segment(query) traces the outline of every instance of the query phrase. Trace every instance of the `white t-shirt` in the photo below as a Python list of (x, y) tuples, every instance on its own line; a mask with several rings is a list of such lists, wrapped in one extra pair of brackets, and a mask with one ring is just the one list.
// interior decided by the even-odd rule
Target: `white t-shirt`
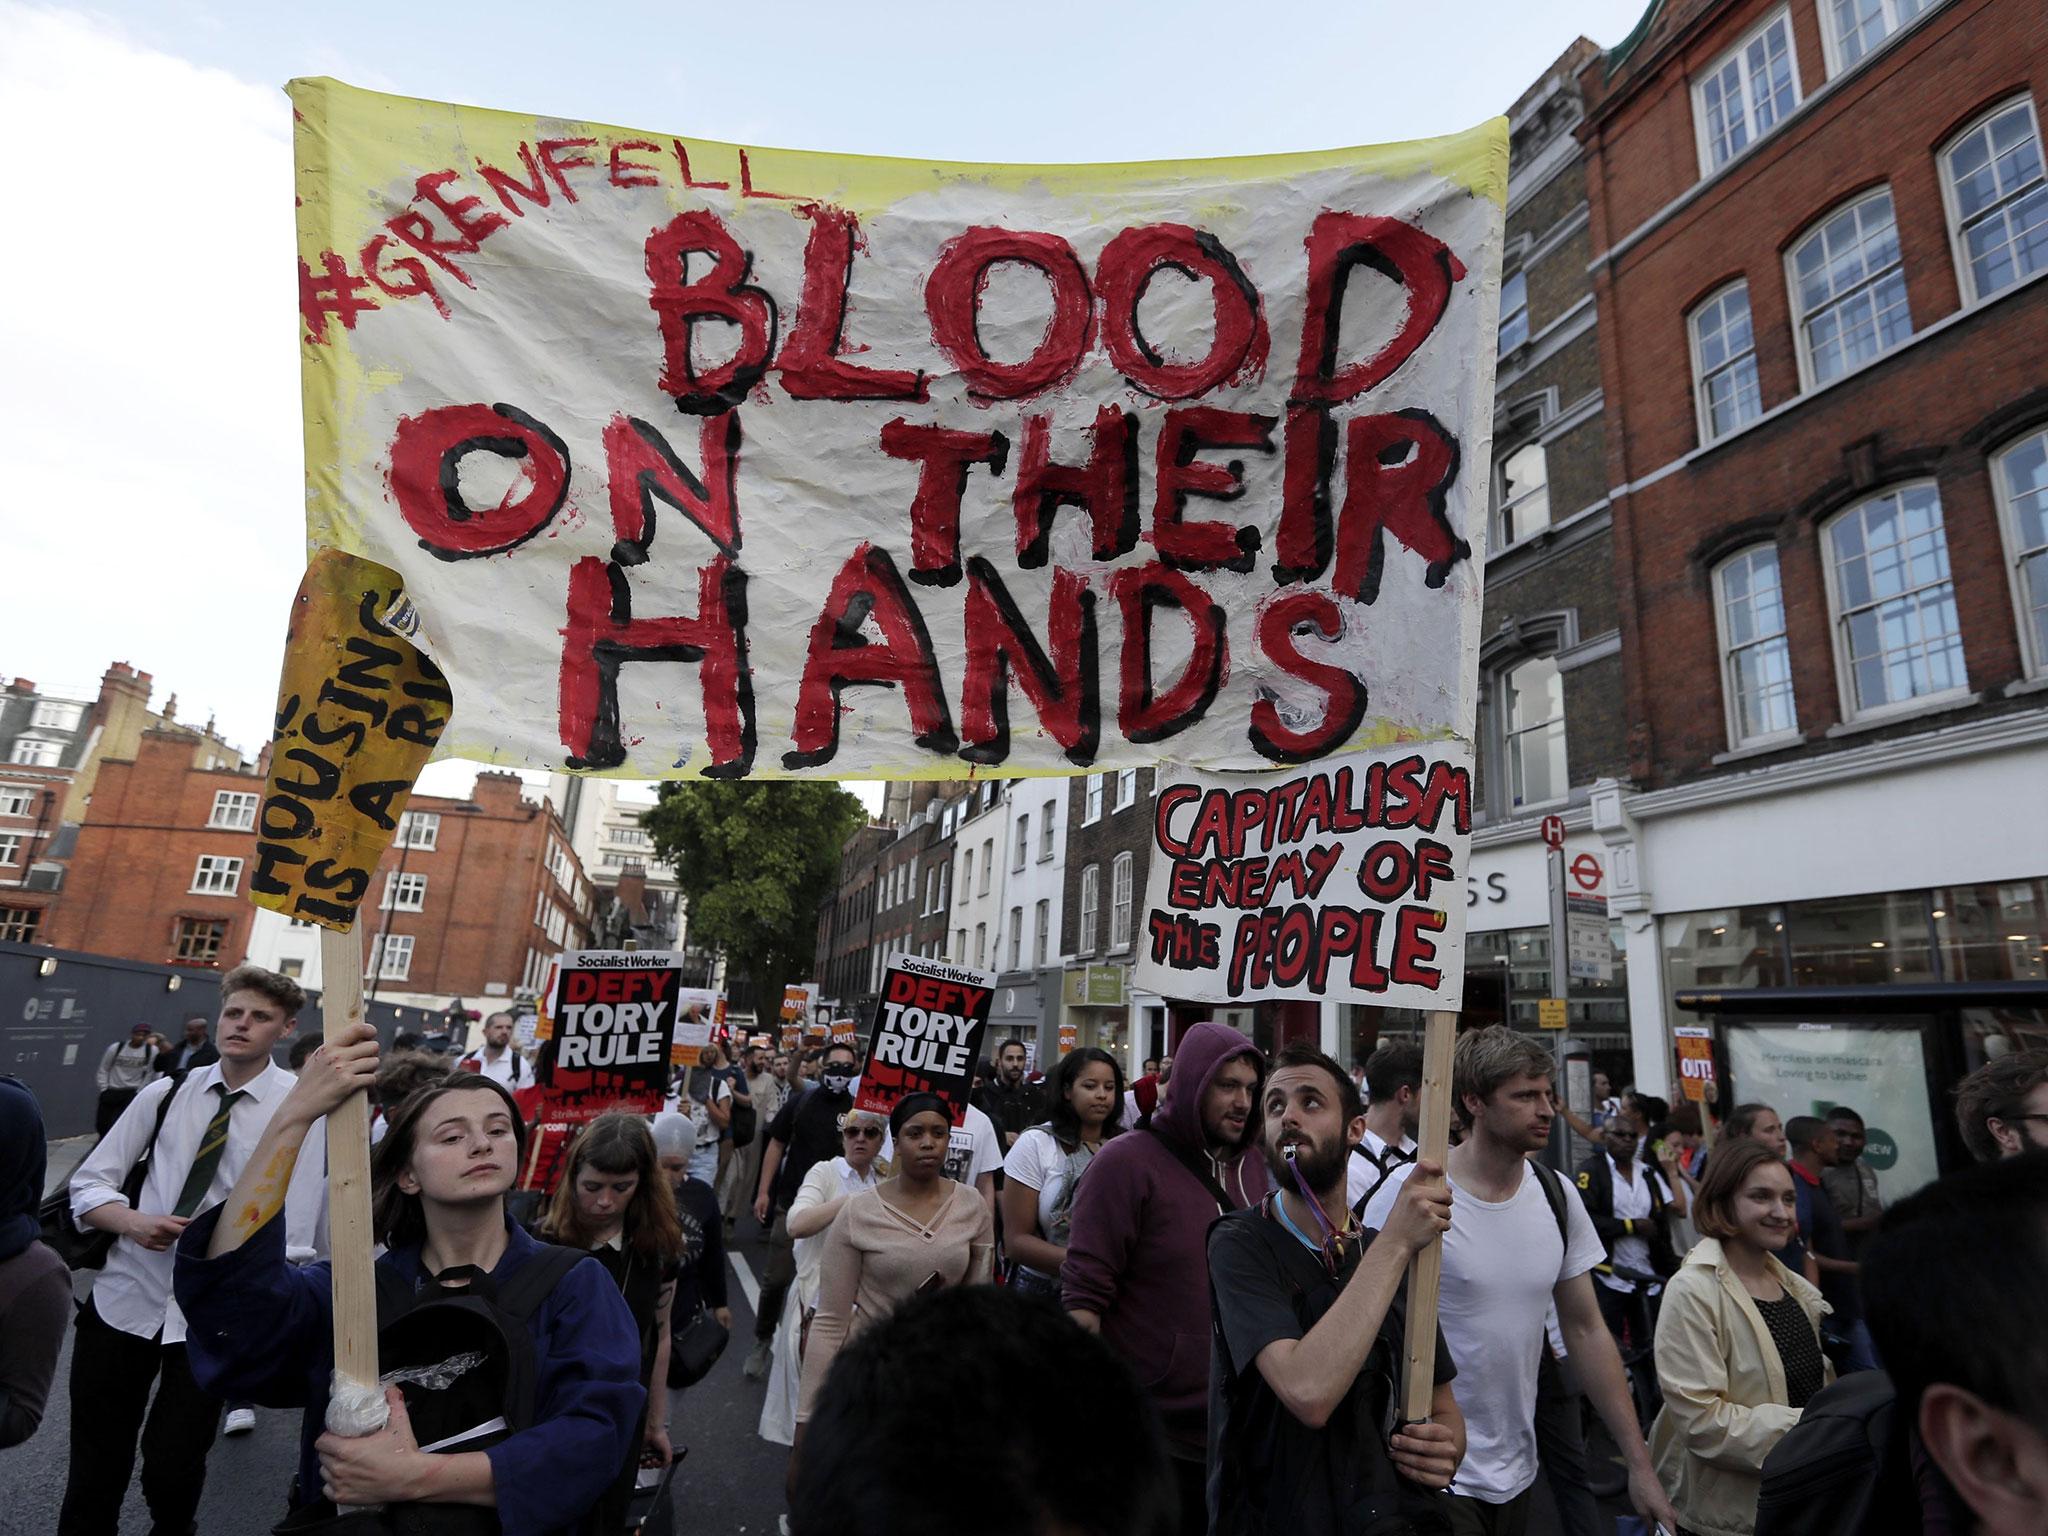
[[(1560, 1240), (1556, 1216), (1534, 1170), (1525, 1168), (1519, 1190), (1506, 1201), (1487, 1204), (1453, 1180), (1452, 1220), (1444, 1241), (1438, 1325), (1459, 1372), (1451, 1385), (1467, 1430), (1467, 1451), (1451, 1490), (1493, 1504), (1507, 1503), (1533, 1484), (1539, 1467), (1533, 1419), (1546, 1316), (1556, 1284), (1593, 1270), (1605, 1257), (1604, 1248), (1572, 1183), (1560, 1178), (1570, 1237), (1568, 1249)], [(1414, 1165), (1394, 1171), (1369, 1205), (1365, 1219), (1370, 1228), (1383, 1226)]]
[[(1655, 1179), (1662, 1198), (1668, 1202), (1671, 1194), (1659, 1175), (1639, 1160), (1631, 1162), (1634, 1178), (1624, 1177), (1610, 1153), (1608, 1157), (1613, 1193), (1613, 1214), (1616, 1219), (1648, 1220), (1652, 1213), (1650, 1180)], [(1613, 1253), (1614, 1264), (1645, 1273), (1651, 1270), (1650, 1246), (1646, 1236), (1625, 1235), (1615, 1238)], [(1612, 1290), (1626, 1292), (1633, 1288), (1630, 1282), (1607, 1273), (1597, 1273), (1595, 1279)]]
[(1055, 1216), (1068, 1183), (1069, 1156), (1049, 1130), (1043, 1127), (1031, 1127), (1021, 1133), (1003, 1163), (1005, 1178), (1037, 1192), (1038, 1227), (1041, 1234), (1050, 1234)]
[[(971, 1104), (966, 1109), (964, 1124), (952, 1128), (948, 1154), (942, 1171), (947, 1178), (973, 1186), (983, 1173), (993, 1174), (1005, 1168), (1000, 1140), (990, 1119), (983, 1111)], [(893, 1136), (886, 1131), (880, 1158), (893, 1164)]]

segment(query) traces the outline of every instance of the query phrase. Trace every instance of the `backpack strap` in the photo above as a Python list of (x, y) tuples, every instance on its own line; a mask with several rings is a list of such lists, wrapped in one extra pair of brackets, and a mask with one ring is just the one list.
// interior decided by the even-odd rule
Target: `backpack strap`
[(1568, 1256), (1570, 1242), (1569, 1225), (1563, 1185), (1560, 1175), (1541, 1162), (1529, 1160), (1527, 1165), (1535, 1175), (1555, 1217), (1561, 1241)]
[(540, 1243), (537, 1251), (499, 1290), (496, 1297), (496, 1308), (523, 1324), (531, 1319), (570, 1271), (589, 1255), (583, 1250), (550, 1243)]

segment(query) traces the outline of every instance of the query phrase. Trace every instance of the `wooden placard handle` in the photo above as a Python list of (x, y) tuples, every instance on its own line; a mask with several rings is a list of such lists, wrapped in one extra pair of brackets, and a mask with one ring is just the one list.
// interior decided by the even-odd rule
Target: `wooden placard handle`
[[(373, 1393), (379, 1378), (369, 1155), (368, 1093), (357, 1093), (329, 1114), (327, 1137), (328, 1194), (335, 1371), (338, 1380)], [(322, 928), (323, 1037), (330, 1044), (365, 1017), (362, 990), (363, 959), (357, 929), (353, 924), (345, 933)]]
[[(1403, 1422), (1418, 1422), (1430, 1418), (1434, 1388), (1434, 1360), (1443, 1244), (1439, 1240), (1422, 1249), (1412, 1259), (1408, 1279), (1401, 1404)], [(1436, 1010), (1428, 1015), (1425, 1037), (1418, 1159), (1443, 1166), (1449, 1149), (1452, 1064), (1458, 1014)]]

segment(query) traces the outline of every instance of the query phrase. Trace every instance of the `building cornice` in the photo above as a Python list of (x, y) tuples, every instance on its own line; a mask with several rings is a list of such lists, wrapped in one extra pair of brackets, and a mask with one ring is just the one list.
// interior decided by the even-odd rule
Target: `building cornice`
[(1934, 731), (1627, 796), (1628, 815), (1643, 820), (1839, 784), (2048, 743), (2048, 710), (2030, 710), (1974, 721)]

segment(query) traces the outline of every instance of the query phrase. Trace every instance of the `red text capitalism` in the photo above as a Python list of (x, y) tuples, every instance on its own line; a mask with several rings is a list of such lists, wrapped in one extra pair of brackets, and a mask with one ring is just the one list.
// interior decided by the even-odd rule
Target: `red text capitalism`
[[(580, 558), (569, 570), (560, 676), (560, 735), (569, 767), (614, 767), (626, 761), (616, 684), (623, 663), (669, 661), (697, 666), (712, 777), (751, 773), (757, 746), (739, 479), (746, 441), (740, 406), (751, 400), (903, 402), (876, 432), (874, 451), (918, 469), (901, 551), (866, 538), (844, 555), (810, 631), (784, 769), (818, 768), (837, 755), (844, 689), (899, 689), (918, 748), (992, 765), (1009, 757), (1012, 683), (1070, 763), (1093, 764), (1104, 731), (1096, 606), (1110, 602), (1121, 620), (1113, 725), (1129, 743), (1159, 743), (1205, 717), (1228, 676), (1231, 638), (1224, 608), (1190, 577), (1208, 571), (1253, 572), (1264, 550), (1259, 520), (1195, 515), (1190, 503), (1230, 504), (1247, 489), (1241, 454), (1273, 455), (1281, 466), (1281, 503), (1269, 558), (1274, 592), (1257, 604), (1250, 641), (1266, 662), (1323, 694), (1321, 713), (1305, 721), (1262, 694), (1250, 707), (1244, 739), (1273, 762), (1308, 761), (1344, 747), (1368, 713), (1368, 681), (1302, 648), (1345, 632), (1339, 600), (1374, 602), (1391, 542), (1423, 563), (1425, 586), (1437, 590), (1469, 549), (1445, 516), (1462, 457), (1456, 436), (1422, 407), (1338, 417), (1337, 412), (1396, 373), (1434, 331), (1465, 268), (1442, 241), (1396, 218), (1324, 208), (1306, 226), (1306, 309), (1287, 395), (1267, 413), (1199, 403), (1204, 394), (1264, 378), (1270, 343), (1264, 300), (1234, 255), (1210, 232), (1166, 222), (1119, 230), (1090, 268), (1060, 234), (989, 227), (967, 228), (937, 248), (923, 286), (934, 359), (980, 404), (1016, 403), (1015, 432), (918, 420), (932, 374), (860, 364), (846, 335), (849, 290), (863, 239), (852, 213), (756, 189), (742, 155), (739, 196), (781, 198), (810, 223), (792, 320), (756, 278), (754, 257), (710, 208), (690, 209), (649, 230), (641, 253), (661, 359), (657, 385), (694, 424), (694, 464), (659, 426), (622, 411), (576, 452), (601, 454), (616, 540), (608, 559)], [(522, 143), (518, 172), (478, 164), (481, 195), (459, 190), (454, 170), (418, 177), (414, 202), (348, 260), (323, 252), (320, 274), (302, 263), (302, 315), (316, 345), (388, 300), (419, 299), (448, 314), (449, 284), (476, 286), (467, 260), (510, 223), (596, 188), (644, 186), (679, 171), (686, 187), (728, 187), (691, 178), (686, 151), (642, 140)], [(388, 452), (392, 498), (426, 550), (450, 562), (513, 551), (548, 527), (568, 497), (572, 448), (554, 428), (513, 402), (475, 401), (437, 406), (399, 421)], [(1030, 357), (1000, 362), (982, 350), (977, 324), (988, 273), (1003, 263), (1035, 268), (1052, 294), (1052, 316)], [(1215, 315), (1205, 356), (1169, 361), (1138, 328), (1139, 304), (1152, 278), (1167, 270), (1207, 285)], [(1137, 393), (1150, 398), (1151, 497), (1141, 495), (1139, 414), (1113, 402), (1057, 445), (1049, 405), (1098, 347)], [(710, 545), (672, 587), (695, 591), (695, 611), (638, 614), (625, 571), (652, 559), (658, 505), (675, 510)], [(1402, 304), (1394, 333), (1367, 357), (1340, 357), (1341, 310), (1354, 283), (1392, 281)], [(1012, 476), (1013, 535), (1000, 551), (963, 548), (960, 513), (968, 478)], [(957, 589), (965, 662), (955, 718), (917, 588)], [(477, 452), (517, 462), (518, 479), (495, 506), (463, 501), (461, 462)], [(1095, 567), (1082, 573), (1051, 561), (1051, 528), (1065, 509), (1082, 515)], [(1044, 615), (1027, 620), (992, 555), (1022, 571), (1052, 567)], [(1153, 633), (1160, 622), (1183, 625), (1191, 651), (1174, 678), (1156, 676)], [(724, 362), (703, 365), (692, 344), (708, 326), (731, 348)]]

